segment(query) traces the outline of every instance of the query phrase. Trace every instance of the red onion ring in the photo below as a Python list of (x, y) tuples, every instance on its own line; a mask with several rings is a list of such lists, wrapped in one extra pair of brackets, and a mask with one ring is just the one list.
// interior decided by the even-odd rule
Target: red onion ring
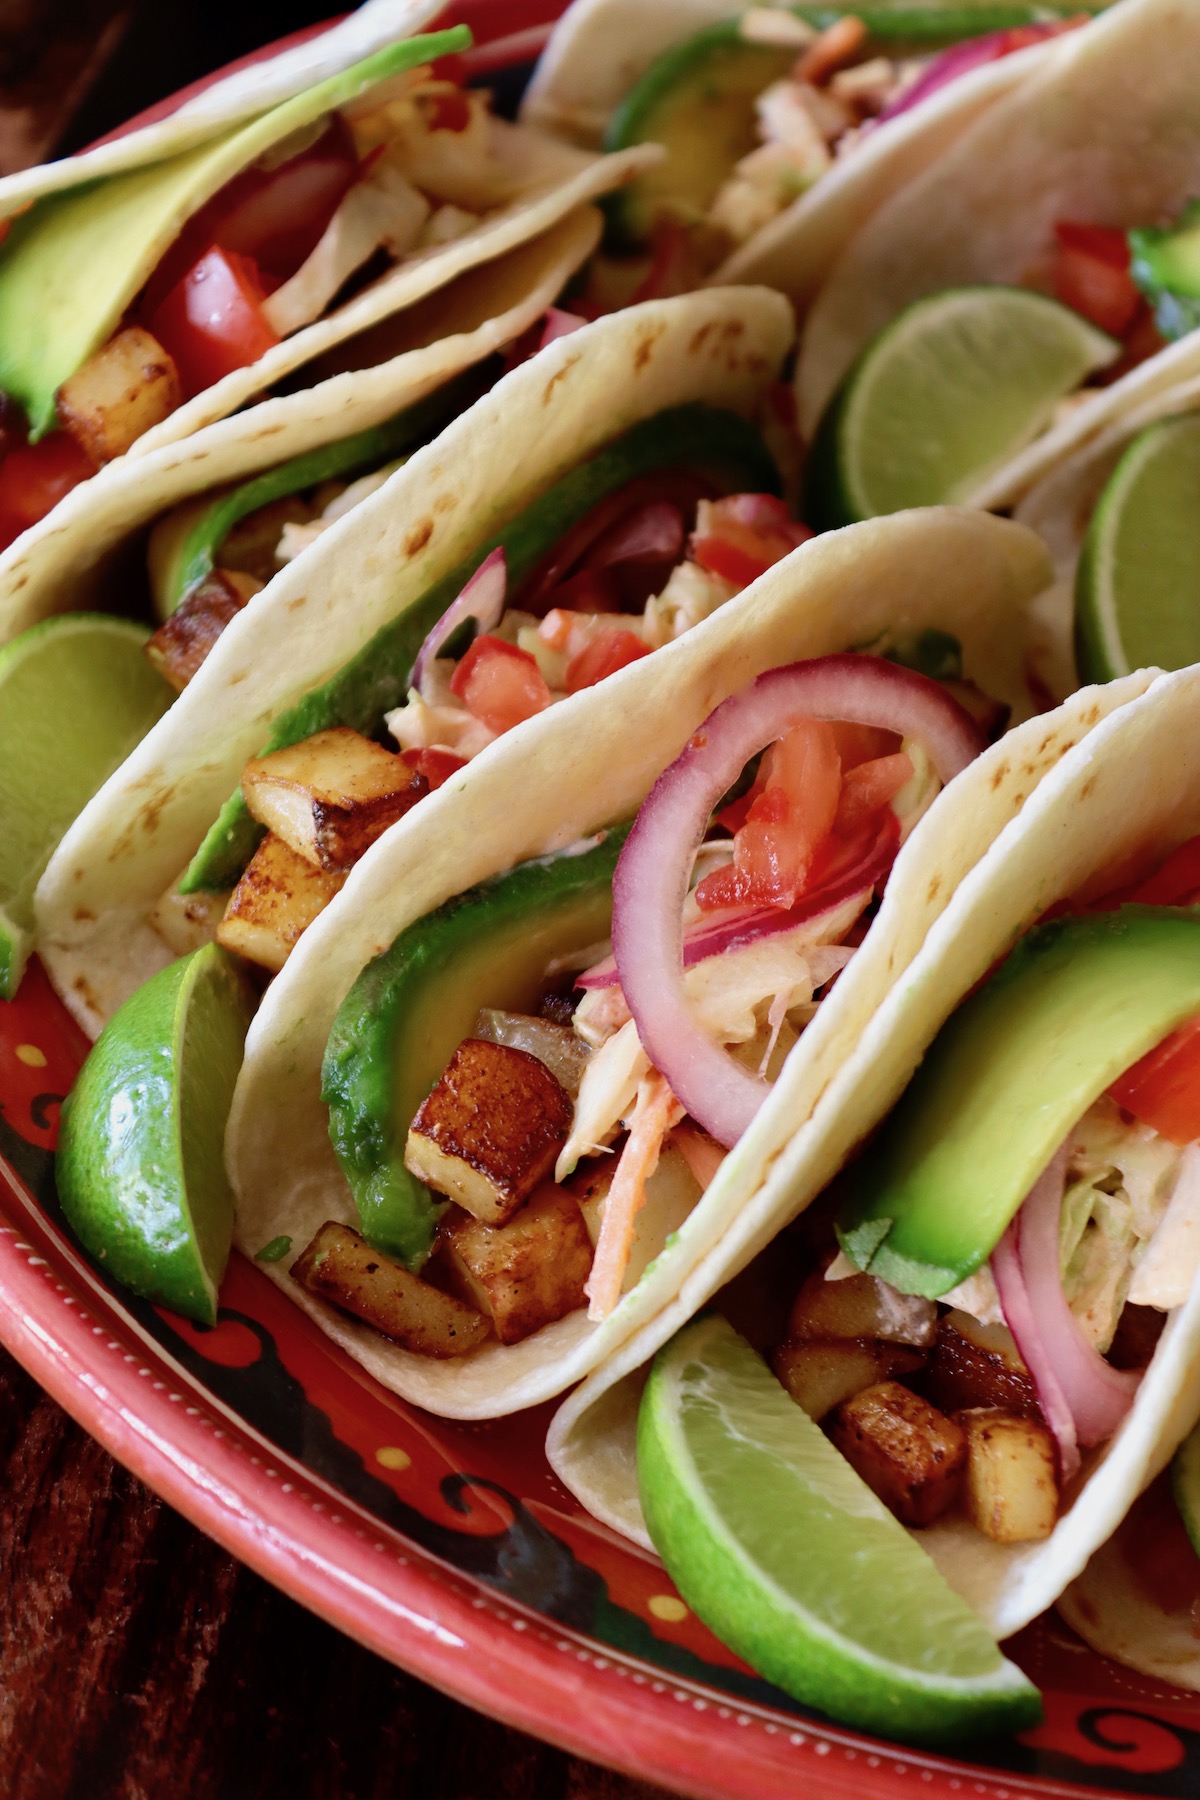
[(412, 667), (409, 685), (418, 689), (428, 663), (435, 659), (441, 646), (467, 618), (476, 618), (483, 633), (493, 629), (503, 614), (506, 600), (507, 578), (505, 551), (501, 545), (493, 550), (479, 566), (424, 640)]
[(1071, 1480), (1081, 1466), (1078, 1445), (1093, 1446), (1109, 1439), (1129, 1410), (1140, 1379), (1140, 1372), (1114, 1370), (1089, 1342), (1067, 1304), (1060, 1273), (1059, 1241), (1068, 1147), (1064, 1144), (1035, 1184), (995, 1250), (990, 1260), (1004, 1317), (1033, 1378), (1042, 1410), (1058, 1444), (1063, 1481)]
[[(1026, 40), (1010, 48), (1011, 27), (988, 33), (951, 47), (934, 58), (914, 83), (880, 112), (874, 122), (876, 126), (901, 115), (930, 97), (943, 87), (974, 69), (1029, 47), (1033, 40), (1027, 35), (1039, 29), (1035, 26), (1021, 28)], [(1047, 38), (1060, 34), (1058, 21), (1041, 27), (1041, 35)]]
[(716, 708), (650, 792), (623, 848), (614, 874), (613, 947), (619, 979), (645, 1051), (690, 1116), (720, 1142), (731, 1148), (749, 1124), (769, 1092), (766, 1082), (746, 1070), (700, 1027), (691, 1013), (683, 980), (682, 912), (692, 864), (712, 811), (754, 755), (774, 742), (802, 717), (873, 725), (922, 742), (944, 786), (977, 755), (984, 745), (971, 717), (933, 680), (879, 658), (843, 653), (766, 672)]

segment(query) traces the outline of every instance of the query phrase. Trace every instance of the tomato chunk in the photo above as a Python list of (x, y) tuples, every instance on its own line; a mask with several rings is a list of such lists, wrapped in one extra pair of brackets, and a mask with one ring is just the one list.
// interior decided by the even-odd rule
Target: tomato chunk
[(63, 431), (55, 431), (34, 444), (20, 446), (11, 451), (0, 465), (0, 549), (6, 548), (24, 531), (47, 515), (58, 502), (78, 484), (96, 473), (96, 467), (71, 435)]
[(551, 700), (550, 691), (534, 657), (517, 646), (485, 633), (476, 639), (457, 666), (451, 681), (451, 690), (471, 713), (495, 733), (501, 734), (546, 708)]
[(262, 313), (264, 292), (253, 261), (215, 246), (200, 258), (154, 312), (149, 328), (175, 361), (186, 397), (200, 393), (234, 370), (250, 365), (281, 341)]
[(431, 791), (441, 786), (454, 774), (468, 765), (466, 759), (448, 750), (436, 747), (406, 750), (401, 753), (401, 759), (408, 766), (427, 780)]
[(692, 558), (708, 572), (742, 587), (748, 585), (813, 534), (808, 527), (791, 519), (783, 502), (772, 495), (741, 494), (699, 504), (696, 529), (691, 536), (690, 551)]
[(913, 764), (907, 753), (899, 752), (861, 763), (844, 773), (834, 829), (841, 834), (848, 834), (860, 828), (891, 802), (913, 776)]
[(1130, 249), (1123, 231), (1063, 221), (1054, 227), (1057, 239), (1052, 281), (1056, 298), (1111, 335), (1121, 338), (1132, 325), (1141, 308), (1141, 297), (1130, 272)]
[(620, 669), (649, 654), (649, 648), (633, 631), (613, 630), (601, 633), (580, 651), (567, 665), (565, 679), (567, 692), (572, 694), (603, 680)]
[(1192, 1020), (1178, 1028), (1109, 1087), (1109, 1094), (1121, 1106), (1175, 1144), (1182, 1145), (1200, 1138), (1200, 1019)]
[(761, 790), (751, 803), (745, 823), (735, 835), (733, 863), (712, 872), (697, 885), (696, 900), (702, 911), (746, 903), (790, 907), (798, 900), (817, 852), (829, 835), (837, 813), (842, 781), (836, 737), (833, 728), (823, 721), (801, 720), (766, 754), (760, 774)]

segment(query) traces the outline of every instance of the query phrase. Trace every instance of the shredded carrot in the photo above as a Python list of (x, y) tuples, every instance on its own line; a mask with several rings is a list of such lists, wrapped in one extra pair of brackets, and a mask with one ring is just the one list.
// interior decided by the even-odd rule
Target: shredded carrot
[(671, 1143), (682, 1155), (690, 1170), (702, 1189), (707, 1189), (723, 1162), (727, 1153), (714, 1139), (690, 1122), (678, 1126), (671, 1134)]
[(864, 21), (853, 15), (844, 15), (825, 30), (797, 61), (792, 73), (793, 80), (820, 86), (857, 53), (868, 37)]
[(663, 1076), (653, 1070), (640, 1082), (627, 1140), (621, 1152), (608, 1193), (591, 1272), (585, 1291), (589, 1299), (589, 1319), (599, 1322), (608, 1316), (618, 1304), (634, 1238), (636, 1216), (646, 1202), (646, 1184), (656, 1170), (665, 1136), (684, 1114)]

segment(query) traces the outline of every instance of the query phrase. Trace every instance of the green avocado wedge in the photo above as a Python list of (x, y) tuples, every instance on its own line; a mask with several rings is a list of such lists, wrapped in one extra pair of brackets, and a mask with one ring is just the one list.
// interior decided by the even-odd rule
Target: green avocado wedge
[(97, 1040), (63, 1108), (56, 1162), (56, 1182), (66, 1217), (90, 1255), (120, 1284), (202, 1323), (215, 1324), (218, 1287), (230, 1252), (234, 1201), (222, 1158), (224, 1129), (255, 1003), (252, 989), (234, 959), (212, 943), (160, 971), (126, 1000)]
[(727, 1646), (792, 1697), (852, 1727), (921, 1743), (948, 1744), (1031, 1726), (1040, 1716), (1039, 1695), (919, 1546), (778, 1382), (750, 1345), (716, 1314), (706, 1314), (686, 1326), (657, 1355), (639, 1408), (636, 1473), (652, 1540), (685, 1601)]
[(329, 1109), (331, 1141), (354, 1195), (364, 1235), (372, 1245), (417, 1270), (429, 1254), (435, 1225), (444, 1207), (403, 1165), (409, 1123), (484, 1006), (529, 1011), (537, 1009), (550, 963), (604, 939), (610, 929), (613, 869), (629, 827), (620, 827), (585, 852), (568, 852), (526, 863), (459, 896), (409, 927), (363, 971), (340, 1007), (329, 1036), (322, 1069), (322, 1096)]
[[(296, 743), (320, 730), (342, 724), (374, 736), (386, 712), (404, 699), (413, 662), (427, 634), (487, 555), (499, 544), (506, 552), (510, 602), (519, 604), (519, 587), (572, 528), (605, 499), (634, 479), (659, 471), (689, 471), (705, 476), (721, 492), (750, 491), (780, 493), (779, 471), (755, 427), (735, 413), (692, 403), (652, 416), (572, 470), (377, 634), (328, 682), (307, 694), (277, 720), (259, 755)], [(239, 791), (228, 801), (196, 853), (180, 885), (183, 892), (222, 890), (235, 885), (264, 832), (249, 814)]]
[(1127, 905), (1109, 913), (1055, 920), (1030, 931), (995, 974), (962, 1004), (942, 1028), (914, 1078), (867, 1151), (846, 1175), (850, 1201), (837, 1228), (841, 1246), (855, 1265), (907, 1292), (937, 1298), (981, 1267), (1070, 1129), (1111, 1083), (1187, 1019), (1200, 1014), (1200, 912)]
[(1129, 230), (1132, 278), (1153, 307), (1156, 325), (1167, 342), (1174, 342), (1200, 326), (1200, 201), (1191, 201), (1173, 224), (1163, 228), (1145, 227)]
[(57, 390), (109, 337), (188, 219), (231, 179), (277, 145), (380, 81), (471, 44), (470, 31), (462, 27), (393, 44), (233, 131), (168, 160), (40, 201), (15, 221), (0, 251), (0, 388), (24, 406), (35, 440), (54, 425)]

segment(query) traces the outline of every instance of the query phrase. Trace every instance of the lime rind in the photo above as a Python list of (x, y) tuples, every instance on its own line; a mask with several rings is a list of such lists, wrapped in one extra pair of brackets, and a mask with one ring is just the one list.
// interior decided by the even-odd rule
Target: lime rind
[(1056, 404), (1119, 353), (1117, 343), (1059, 302), (1022, 288), (978, 286), (948, 290), (912, 303), (873, 339), (848, 373), (820, 424), (811, 456), (805, 516), (816, 528), (829, 528), (917, 506), (963, 503), (1050, 423)]
[(1200, 510), (1195, 503), (1200, 487), (1200, 412), (1163, 419), (1145, 429), (1129, 444), (1109, 478), (1084, 536), (1075, 585), (1075, 633), (1077, 662), (1083, 681), (1106, 682), (1140, 667), (1182, 668), (1200, 660)]
[(791, 1696), (858, 1728), (926, 1743), (954, 1743), (998, 1729), (1021, 1729), (1041, 1715), (1037, 1693), (906, 1532), (726, 1323), (714, 1314), (691, 1324), (658, 1354), (642, 1403), (638, 1429), (639, 1484), (650, 1533), (685, 1601), (735, 1652)]

